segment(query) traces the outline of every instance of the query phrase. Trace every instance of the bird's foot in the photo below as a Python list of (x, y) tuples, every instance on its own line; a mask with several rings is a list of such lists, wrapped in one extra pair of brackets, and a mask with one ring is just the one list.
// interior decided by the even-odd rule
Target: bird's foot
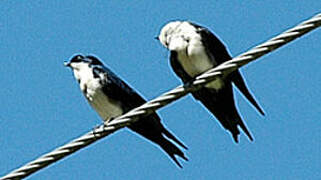
[(189, 87), (193, 86), (194, 79), (195, 81), (196, 79), (197, 78), (193, 78), (188, 81), (182, 82), (185, 84), (183, 86), (186, 88), (191, 88)]
[(116, 118), (112, 117), (108, 119), (106, 119), (107, 124), (109, 122), (110, 122)]
[(116, 118), (112, 117), (110, 118), (108, 118), (103, 121), (105, 122), (100, 125), (96, 125), (93, 129), (92, 131), (93, 131), (94, 138), (95, 136), (97, 139), (98, 135), (97, 137), (98, 133), (98, 129), (102, 128), (102, 130), (106, 129), (104, 128), (107, 127), (108, 123), (112, 121), (112, 120)]
[(97, 126), (93, 127), (93, 131), (92, 129), (94, 137), (97, 138), (99, 133), (98, 134), (98, 129), (102, 128), (101, 127), (101, 126), (104, 126), (102, 127), (104, 129), (106, 125), (103, 123), (103, 125), (96, 125)]

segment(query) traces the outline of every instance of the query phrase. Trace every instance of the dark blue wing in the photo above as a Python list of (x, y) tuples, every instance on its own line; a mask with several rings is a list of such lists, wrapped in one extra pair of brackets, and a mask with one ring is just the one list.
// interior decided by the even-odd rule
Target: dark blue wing
[[(136, 132), (146, 138), (159, 145), (171, 158), (179, 167), (182, 167), (176, 158), (175, 155), (179, 156), (185, 160), (187, 159), (182, 151), (170, 141), (163, 136), (164, 135), (168, 138), (172, 140), (182, 147), (186, 149), (188, 148), (182, 143), (162, 125), (160, 117), (155, 113), (150, 115), (142, 118), (138, 121), (127, 127)], [(94, 74), (100, 74), (97, 72), (103, 73), (104, 77), (102, 82), (104, 85), (103, 91), (108, 97), (120, 102), (125, 112), (124, 113), (128, 112), (128, 111), (145, 103), (146, 101), (136, 92), (132, 88), (119, 78), (110, 70), (106, 67), (102, 66), (93, 67)]]
[(104, 74), (104, 80), (100, 83), (104, 84), (103, 88), (103, 92), (110, 98), (115, 100), (121, 102), (122, 106), (125, 111), (126, 112), (146, 102), (141, 96), (123, 81), (114, 74), (111, 70), (104, 66), (96, 66), (92, 68), (96, 71)]
[[(211, 32), (206, 28), (199, 26), (195, 24), (191, 24), (197, 28), (197, 31), (200, 35), (202, 40), (203, 45), (204, 45), (206, 50), (209, 57), (212, 57), (212, 61), (215, 61), (218, 65), (222, 63), (232, 59), (223, 43)], [(232, 73), (228, 76), (228, 80), (231, 80), (241, 92), (254, 107), (264, 116), (264, 112), (255, 99), (251, 94), (249, 90), (246, 86), (245, 82), (239, 70), (236, 70), (236, 71)]]
[(177, 53), (176, 51), (171, 51), (170, 54), (170, 64), (172, 68), (175, 73), (183, 82), (183, 83), (187, 83), (189, 81), (193, 79), (192, 77), (188, 75), (181, 65), (178, 60)]
[(213, 57), (211, 59), (213, 62), (214, 63), (218, 65), (228, 60), (232, 59), (232, 58), (229, 54), (226, 47), (224, 45), (217, 37), (206, 28), (200, 26), (196, 24), (190, 23), (197, 28), (197, 33), (199, 33), (201, 37), (203, 45), (204, 45), (206, 50), (209, 57)]
[(254, 140), (246, 127), (237, 111), (234, 100), (232, 85), (231, 83), (226, 83), (222, 89), (218, 90), (206, 88), (202, 88), (198, 91), (192, 93), (195, 98), (203, 103), (203, 104), (216, 118), (226, 130), (230, 131), (233, 137), (235, 142), (238, 142), (238, 136), (240, 133), (238, 127), (239, 125), (246, 134), (250, 140)]
[[(198, 91), (192, 93), (195, 99), (201, 101), (208, 110), (214, 115), (224, 128), (231, 132), (235, 142), (238, 142), (238, 137), (239, 133), (238, 124), (242, 129), (246, 133), (250, 140), (254, 140), (253, 139), (250, 133), (247, 129), (239, 115), (236, 109), (234, 102), (233, 93), (231, 83), (227, 83), (224, 87), (218, 91), (211, 89), (203, 88)], [(177, 59), (177, 53), (173, 50), (170, 55), (170, 63), (174, 71), (182, 80), (185, 83), (193, 79), (186, 73)]]

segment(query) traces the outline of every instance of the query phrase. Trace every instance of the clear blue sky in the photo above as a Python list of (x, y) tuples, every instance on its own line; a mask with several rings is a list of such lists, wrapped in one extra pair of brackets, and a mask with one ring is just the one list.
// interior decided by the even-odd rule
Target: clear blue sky
[[(116, 73), (148, 99), (153, 98), (181, 83), (169, 67), (167, 50), (154, 39), (164, 24), (171, 20), (191, 20), (211, 29), (224, 41), (233, 57), (256, 45), (321, 12), (321, 4), (319, 0), (303, 1), (299, 0), (265, 1), (238, 0), (224, 1), (152, 1), (148, 0), (138, 1), (45, 1), (35, 0), (29, 1), (8, 0), (0, 2), (0, 97), (1, 101), (0, 126), (0, 176), (58, 147), (88, 131), (101, 122), (98, 116), (88, 105), (70, 71), (62, 63), (76, 53), (91, 54), (97, 55)], [(241, 135), (239, 145), (235, 144), (230, 136), (200, 104), (188, 96), (158, 111), (164, 123), (173, 132), (188, 146), (189, 150), (185, 152), (191, 161), (182, 164), (184, 168), (180, 169), (157, 147), (129, 131), (124, 129), (32, 175), (29, 179), (179, 179), (321, 179), (321, 83), (321, 31), (320, 28), (241, 69), (250, 88), (267, 113), (263, 118), (249, 105), (237, 91), (235, 93), (239, 110), (255, 138), (254, 142), (249, 142), (245, 136)]]

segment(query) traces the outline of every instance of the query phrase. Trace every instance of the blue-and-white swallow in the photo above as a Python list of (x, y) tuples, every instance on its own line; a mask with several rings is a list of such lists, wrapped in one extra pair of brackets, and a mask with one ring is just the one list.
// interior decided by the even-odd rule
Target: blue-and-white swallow
[[(93, 56), (74, 55), (70, 61), (64, 64), (72, 69), (74, 77), (78, 81), (80, 88), (88, 102), (99, 115), (102, 120), (109, 122), (114, 118), (123, 114), (134, 108), (143, 104), (147, 101), (136, 92), (132, 88), (119, 78), (97, 58)], [(173, 141), (185, 149), (188, 148), (182, 143), (162, 125), (160, 117), (155, 112), (129, 125), (128, 128), (155, 143), (164, 150), (179, 167), (182, 167), (176, 158), (176, 155), (187, 161), (188, 160), (180, 149), (169, 140)]]
[[(165, 25), (157, 38), (163, 46), (170, 50), (170, 63), (177, 76), (180, 77), (183, 83), (187, 83), (197, 76), (212, 68), (213, 68), (224, 62), (232, 59), (223, 43), (212, 33), (206, 28), (187, 21), (172, 21)], [(241, 75), (239, 70), (236, 70), (225, 79), (219, 78), (207, 84), (201, 90), (191, 93), (195, 98), (203, 103), (206, 108), (217, 118), (224, 128), (231, 132), (235, 142), (238, 143), (238, 136), (240, 133), (238, 127), (239, 125), (251, 141), (253, 141), (253, 139), (242, 120), (236, 108), (233, 95), (232, 81), (236, 86), (248, 100), (258, 111), (260, 114), (265, 115), (262, 109), (258, 104), (247, 88), (244, 80)]]

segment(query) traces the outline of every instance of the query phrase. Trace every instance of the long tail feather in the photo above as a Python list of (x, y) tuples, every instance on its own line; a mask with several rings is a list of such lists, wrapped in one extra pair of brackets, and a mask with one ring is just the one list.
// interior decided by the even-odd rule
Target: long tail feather
[(177, 155), (186, 161), (188, 161), (188, 158), (185, 157), (184, 153), (180, 150), (174, 145), (170, 142), (164, 138), (165, 139), (160, 140), (157, 144), (159, 144), (161, 147), (179, 167), (182, 168), (182, 166), (178, 161), (175, 156), (176, 155)]
[(259, 105), (251, 94), (246, 86), (244, 79), (242, 77), (241, 73), (239, 71), (235, 71), (235, 73), (233, 73), (231, 79), (232, 81), (241, 92), (253, 106), (257, 109), (260, 114), (264, 116), (265, 114), (261, 107)]
[(185, 149), (188, 150), (188, 148), (181, 142), (172, 134), (166, 129), (164, 127), (163, 132), (169, 139), (171, 139), (176, 143)]

